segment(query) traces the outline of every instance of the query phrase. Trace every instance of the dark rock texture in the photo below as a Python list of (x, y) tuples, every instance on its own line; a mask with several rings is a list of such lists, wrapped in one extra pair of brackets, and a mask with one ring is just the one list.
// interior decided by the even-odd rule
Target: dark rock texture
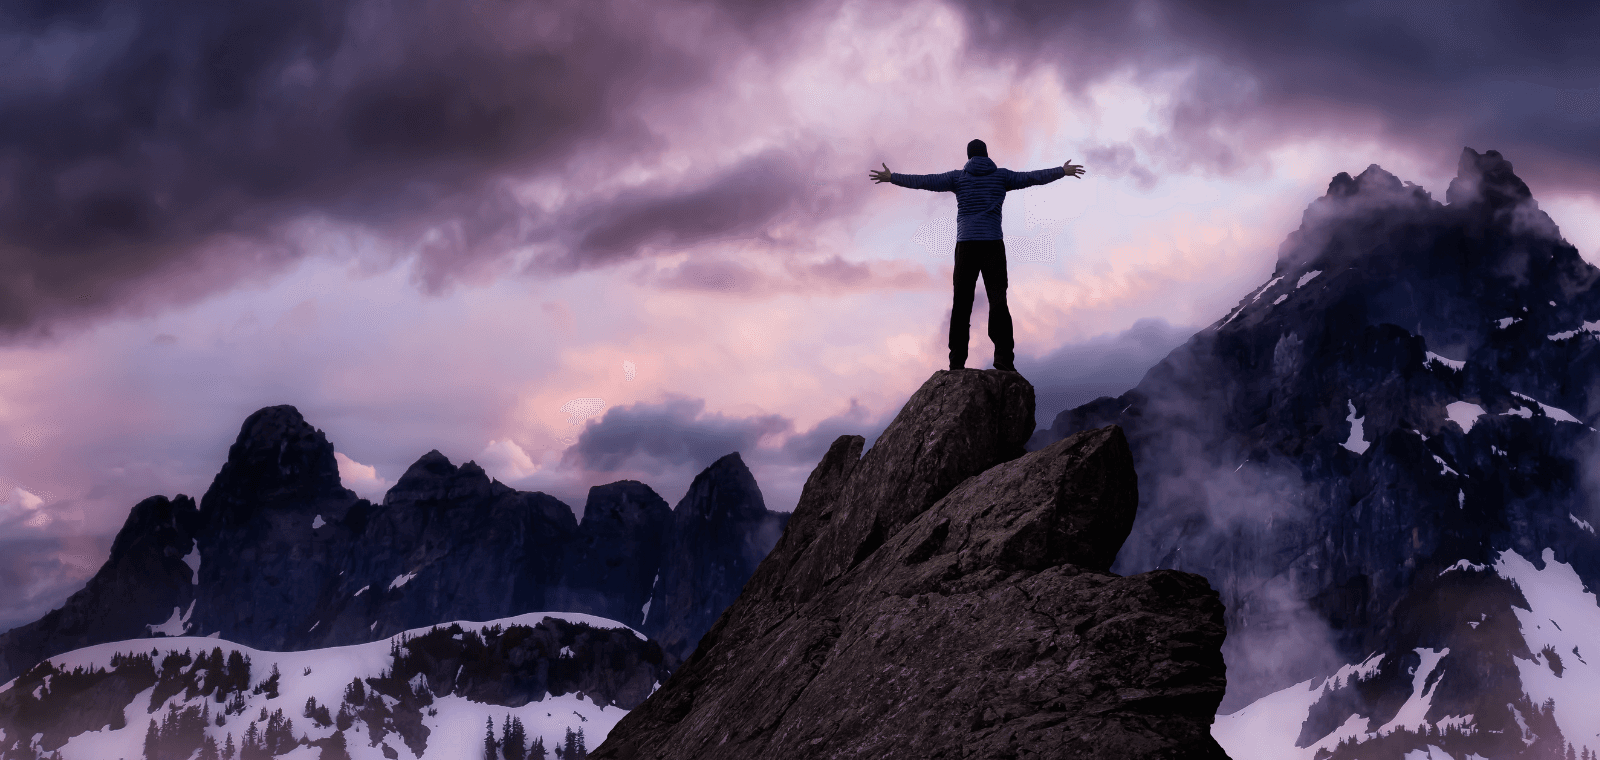
[[(1405, 731), (1384, 749), (1355, 744), (1341, 756), (1396, 757), (1437, 742), (1455, 756), (1516, 757), (1566, 753), (1558, 732), (1539, 730), (1541, 749), (1508, 750), (1491, 742), (1522, 735), (1519, 721), (1533, 720), (1516, 666), (1536, 657), (1521, 640), (1513, 607), (1527, 605), (1495, 572), (1448, 570), (1462, 561), (1483, 567), (1509, 549), (1543, 568), (1542, 550), (1571, 565), (1590, 588), (1600, 588), (1600, 540), (1595, 536), (1594, 467), (1600, 411), (1600, 271), (1579, 257), (1500, 154), (1466, 149), (1444, 204), (1375, 165), (1354, 177), (1339, 173), (1281, 247), (1273, 277), (1226, 316), (1169, 354), (1132, 391), (1063, 412), (1029, 443), (1032, 450), (1084, 430), (1115, 424), (1125, 428), (1140, 474), (1141, 509), (1113, 570), (1124, 574), (1166, 567), (1200, 573), (1217, 587), (1228, 610), (1228, 713), (1295, 683), (1383, 655), (1373, 680), (1336, 689), (1307, 720), (1298, 746), (1307, 747), (1356, 714), (1381, 727), (1411, 695), (1417, 649), (1448, 650), (1429, 683), (1429, 721), (1471, 714), (1470, 736), (1457, 742)], [(1592, 713), (1593, 703), (1555, 708)]]
[(1119, 428), (1086, 432), (1031, 454), (1021, 455), (1033, 415), (1033, 389), (1019, 374), (994, 371), (940, 371), (918, 391), (863, 458), (858, 435), (839, 438), (810, 477), (785, 535), (691, 657), (658, 692), (622, 720), (591, 758), (952, 758), (957, 757), (1224, 758), (1207, 731), (1223, 692), (1223, 609), (1204, 578), (1170, 570), (1123, 578), (1105, 572), (1132, 523), (1139, 494), (1131, 456)]
[[(650, 602), (672, 531), (674, 514), (665, 501), (648, 486), (637, 481), (627, 480), (590, 488), (578, 536), (568, 546), (562, 584), (555, 594), (551, 609), (583, 611), (640, 628), (644, 627), (645, 605)], [(709, 622), (698, 628), (696, 636), (709, 628)]]
[(114, 542), (109, 559), (95, 575), (59, 609), (51, 611), (38, 620), (0, 634), (0, 684), (48, 656), (100, 642), (149, 636), (151, 627), (166, 623), (176, 611), (189, 612), (194, 601), (194, 569), (183, 560), (194, 550), (196, 533), (202, 521), (193, 499), (179, 495), (174, 501), (159, 495), (136, 504)]
[(45, 657), (92, 644), (142, 637), (180, 610), (187, 635), (212, 635), (265, 650), (300, 650), (371, 641), (406, 630), (458, 620), (486, 621), (537, 611), (584, 613), (607, 617), (662, 637), (672, 662), (686, 657), (781, 534), (788, 515), (767, 511), (756, 483), (736, 452), (702, 471), (675, 511), (643, 482), (621, 481), (591, 489), (581, 524), (568, 506), (548, 494), (517, 491), (492, 479), (473, 461), (457, 466), (434, 450), (415, 462), (377, 505), (341, 486), (332, 444), (290, 405), (260, 409), (245, 421), (222, 469), (196, 508), (193, 499), (154, 497), (136, 507), (114, 543), (112, 558), (83, 591), (40, 620), (0, 636), (0, 682), (9, 679)]
[(650, 613), (640, 628), (680, 659), (687, 657), (701, 637), (736, 598), (745, 583), (778, 540), (790, 515), (767, 511), (756, 481), (737, 453), (724, 456), (695, 478), (676, 510), (651, 602)]

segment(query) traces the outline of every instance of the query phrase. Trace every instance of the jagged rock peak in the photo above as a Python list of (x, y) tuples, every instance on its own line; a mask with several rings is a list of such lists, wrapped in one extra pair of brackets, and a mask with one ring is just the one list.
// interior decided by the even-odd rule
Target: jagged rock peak
[(1515, 206), (1532, 198), (1532, 192), (1525, 183), (1514, 174), (1511, 162), (1503, 158), (1497, 151), (1490, 150), (1480, 155), (1470, 147), (1464, 147), (1458, 166), (1458, 176), (1452, 180), (1446, 193), (1447, 202), (1453, 205), (1470, 205), (1481, 204), (1490, 208), (1498, 208)]
[(676, 510), (680, 513), (679, 520), (689, 517), (710, 518), (713, 514), (729, 516), (756, 516), (766, 513), (764, 501), (753, 475), (736, 451), (718, 459), (695, 477)]
[(114, 539), (108, 564), (114, 564), (127, 553), (135, 542), (154, 541), (162, 545), (175, 547), (182, 543), (186, 552), (201, 522), (198, 509), (193, 499), (180, 493), (173, 499), (158, 495), (144, 499), (133, 507), (123, 526)]
[(457, 467), (437, 450), (431, 450), (412, 464), (384, 496), (383, 503), (387, 505), (401, 501), (409, 502), (481, 498), (513, 490), (491, 479), (483, 469), (472, 460)]
[(323, 432), (309, 425), (294, 406), (280, 405), (260, 409), (246, 419), (225, 463), (201, 502), (202, 513), (218, 513), (225, 521), (244, 516), (232, 514), (229, 505), (239, 506), (274, 502), (285, 505), (331, 496), (343, 496), (350, 494), (341, 485), (334, 449)]
[(659, 515), (670, 518), (670, 508), (659, 494), (647, 484), (634, 480), (623, 480), (591, 487), (586, 500), (581, 524), (588, 526), (594, 521), (628, 523), (638, 520), (640, 515)]
[(1223, 607), (1203, 577), (1167, 569), (1124, 579), (1104, 572), (1132, 526), (1139, 490), (1127, 441), (1116, 426), (1090, 431), (1018, 458), (1032, 415), (1033, 388), (1016, 373), (940, 371), (915, 394), (865, 457), (852, 462), (862, 443), (858, 435), (839, 438), (812, 475), (782, 540), (677, 673), (642, 705), (624, 717), (591, 757), (601, 760), (708, 760), (741, 758), (1184, 757), (1222, 760), (1226, 757), (1207, 731), (1224, 690)]

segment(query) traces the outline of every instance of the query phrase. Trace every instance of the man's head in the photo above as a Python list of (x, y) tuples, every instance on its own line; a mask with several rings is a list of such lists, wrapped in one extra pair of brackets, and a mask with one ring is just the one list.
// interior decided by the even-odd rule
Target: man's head
[(967, 144), (967, 154), (969, 158), (982, 156), (983, 157), (988, 157), (986, 145), (982, 140), (974, 139)]

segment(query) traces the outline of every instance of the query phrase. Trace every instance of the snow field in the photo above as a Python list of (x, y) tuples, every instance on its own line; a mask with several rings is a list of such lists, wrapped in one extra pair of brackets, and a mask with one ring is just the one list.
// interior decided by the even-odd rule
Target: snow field
[[(314, 740), (331, 737), (336, 727), (317, 728), (302, 712), (309, 697), (336, 711), (346, 686), (356, 678), (376, 677), (392, 665), (391, 646), (401, 636), (419, 637), (436, 627), (459, 625), (465, 630), (479, 630), (491, 626), (536, 625), (547, 617), (608, 629), (624, 628), (645, 641), (645, 635), (616, 621), (578, 613), (536, 612), (488, 622), (457, 621), (411, 630), (387, 639), (362, 644), (298, 652), (269, 652), (210, 637), (174, 637), (116, 642), (84, 648), (50, 658), (56, 668), (109, 668), (112, 655), (159, 651), (163, 657), (169, 650), (204, 652), (220, 647), (225, 653), (236, 650), (250, 658), (252, 684), (266, 680), (275, 664), (280, 674), (278, 699), (245, 693), (245, 712), (227, 717), (226, 726), (207, 725), (207, 733), (221, 746), (231, 732), (237, 745), (250, 722), (257, 719), (262, 708), (280, 710), (294, 721), (294, 733)], [(482, 756), (486, 718), (493, 719), (497, 736), (507, 716), (521, 718), (530, 741), (542, 735), (547, 749), (561, 745), (567, 729), (583, 729), (588, 748), (597, 747), (626, 712), (569, 694), (515, 707), (477, 703), (458, 696), (435, 697), (432, 716), (424, 712), (424, 724), (430, 729), (424, 758), (449, 760)], [(213, 716), (223, 706), (206, 696), (187, 703), (180, 692), (154, 712), (147, 712), (153, 686), (136, 695), (124, 711), (125, 728), (88, 732), (72, 737), (60, 751), (65, 760), (141, 759), (144, 737), (151, 718), (159, 722), (169, 705), (184, 707), (210, 700)], [(352, 760), (384, 760), (382, 745), (372, 748), (366, 724), (358, 720), (345, 734)], [(411, 753), (399, 736), (390, 731), (383, 741), (404, 760), (424, 760)], [(317, 760), (320, 748), (303, 746), (278, 758), (282, 760)]]
[[(1530, 609), (1512, 607), (1532, 659), (1516, 659), (1523, 690), (1535, 705), (1555, 700), (1554, 718), (1565, 739), (1579, 751), (1600, 749), (1600, 710), (1594, 709), (1595, 694), (1600, 692), (1600, 637), (1600, 598), (1587, 589), (1571, 565), (1557, 561), (1552, 549), (1543, 550), (1543, 571), (1514, 551), (1502, 552), (1491, 567), (1462, 560), (1441, 572), (1491, 570), (1515, 584), (1527, 600)], [(1326, 686), (1372, 676), (1382, 659), (1377, 654), (1360, 664), (1347, 665), (1328, 678), (1307, 680), (1266, 696), (1232, 714), (1216, 716), (1211, 733), (1234, 760), (1313, 760), (1318, 749), (1332, 750), (1343, 738), (1369, 738), (1399, 729), (1418, 731), (1432, 702), (1427, 680), (1450, 650), (1422, 649), (1416, 649), (1422, 663), (1412, 672), (1413, 692), (1394, 718), (1374, 733), (1366, 732), (1367, 718), (1353, 714), (1339, 727), (1307, 748), (1294, 747), (1301, 726)], [(1472, 754), (1457, 759), (1436, 746), (1408, 753), (1405, 760), (1485, 760)], [(1467, 729), (1474, 725), (1471, 716), (1447, 716), (1432, 725), (1437, 729), (1453, 727)]]

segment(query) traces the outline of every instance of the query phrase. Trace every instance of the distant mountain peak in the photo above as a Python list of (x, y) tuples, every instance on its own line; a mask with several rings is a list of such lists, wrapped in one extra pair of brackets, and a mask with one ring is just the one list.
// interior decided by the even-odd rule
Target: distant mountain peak
[(260, 409), (246, 419), (225, 463), (201, 501), (201, 510), (212, 519), (220, 519), (230, 524), (249, 520), (247, 505), (268, 504), (280, 508), (294, 508), (312, 501), (329, 497), (354, 497), (341, 484), (333, 447), (323, 432), (309, 425), (294, 406), (280, 405)]
[(1532, 199), (1531, 190), (1513, 171), (1511, 162), (1503, 158), (1499, 152), (1492, 150), (1480, 154), (1469, 147), (1464, 147), (1458, 166), (1458, 175), (1450, 184), (1446, 193), (1446, 200), (1451, 206), (1480, 204), (1492, 208), (1511, 207)]
[(481, 467), (471, 460), (457, 467), (437, 450), (431, 450), (411, 465), (384, 497), (383, 502), (386, 506), (403, 501), (411, 502), (482, 497), (511, 492), (511, 488), (491, 479)]

